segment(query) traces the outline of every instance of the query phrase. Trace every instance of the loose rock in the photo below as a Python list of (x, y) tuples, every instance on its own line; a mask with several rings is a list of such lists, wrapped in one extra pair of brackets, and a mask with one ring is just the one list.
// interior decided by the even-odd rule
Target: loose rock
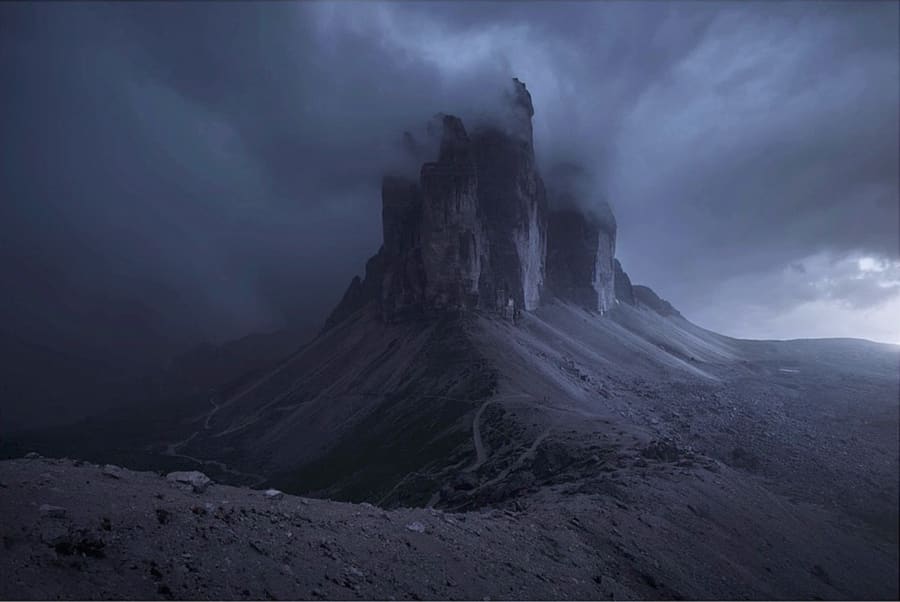
[(425, 533), (426, 528), (421, 522), (415, 521), (406, 525), (407, 530), (419, 533)]
[(166, 476), (167, 480), (182, 486), (187, 486), (197, 493), (204, 492), (213, 481), (200, 471), (180, 471), (170, 473)]
[(102, 474), (105, 476), (116, 479), (121, 479), (123, 476), (123, 470), (121, 467), (109, 464), (108, 464), (103, 467)]
[(50, 518), (65, 518), (66, 514), (66, 509), (59, 506), (55, 506), (47, 504), (43, 504), (39, 507), (39, 511), (42, 516)]

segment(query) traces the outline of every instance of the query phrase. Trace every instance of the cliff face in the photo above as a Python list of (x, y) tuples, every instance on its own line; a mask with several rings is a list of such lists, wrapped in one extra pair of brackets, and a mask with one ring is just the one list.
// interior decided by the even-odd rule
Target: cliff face
[[(438, 115), (440, 146), (436, 160), (423, 164), (417, 181), (394, 176), (385, 177), (382, 186), (383, 246), (367, 265), (365, 279), (355, 278), (326, 324), (327, 329), (368, 305), (375, 305), (384, 320), (390, 322), (428, 313), (480, 309), (513, 314), (518, 310), (535, 310), (550, 294), (605, 314), (615, 305), (617, 296), (634, 305), (630, 283), (615, 260), (616, 222), (607, 204), (595, 204), (590, 214), (576, 208), (575, 198), (567, 198), (563, 208), (550, 213), (544, 184), (536, 165), (532, 130), (533, 104), (525, 85), (514, 79), (501, 125), (480, 126), (470, 134), (457, 116)], [(619, 272), (624, 276), (621, 286), (616, 280)]]
[(635, 305), (646, 307), (665, 317), (681, 316), (680, 312), (669, 302), (661, 298), (650, 288), (646, 286), (636, 285), (632, 288), (635, 300)]
[(547, 240), (547, 206), (545, 189), (535, 164), (531, 121), (534, 111), (530, 95), (522, 83), (515, 79), (510, 101), (510, 126), (507, 131), (494, 127), (481, 128), (474, 136), (475, 156), (478, 174), (478, 195), (491, 250), (491, 272), (481, 289), (489, 307), (503, 306), (511, 297), (516, 307), (531, 310), (538, 308), (544, 283)]
[(454, 116), (444, 116), (442, 141), (438, 161), (423, 165), (420, 176), (423, 198), (423, 208), (420, 224), (422, 255), (425, 278), (425, 306), (430, 309), (471, 309), (479, 306), (479, 284), (482, 276), (483, 264), (487, 262), (488, 245), (479, 214), (478, 180), (472, 144), (461, 121)]
[(548, 288), (556, 296), (576, 303), (589, 309), (604, 313), (612, 308), (615, 302), (615, 224), (604, 223), (598, 217), (571, 209), (561, 209), (551, 213), (549, 219), (549, 238), (547, 259), (548, 275)]
[(614, 290), (617, 301), (631, 305), (635, 305), (635, 300), (631, 281), (618, 259), (614, 259)]
[(385, 177), (382, 184), (382, 194), (383, 246), (380, 252), (384, 259), (384, 267), (380, 279), (376, 280), (377, 290), (372, 291), (371, 299), (379, 301), (383, 317), (389, 320), (418, 312), (422, 306), (425, 295), (425, 269), (421, 249), (421, 223), (423, 211), (423, 200), (421, 190), (416, 182), (397, 177)]

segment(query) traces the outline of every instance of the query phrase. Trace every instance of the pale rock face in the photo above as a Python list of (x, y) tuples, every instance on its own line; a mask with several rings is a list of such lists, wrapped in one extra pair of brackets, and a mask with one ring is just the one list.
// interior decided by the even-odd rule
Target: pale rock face
[(602, 229), (599, 230), (592, 282), (596, 295), (596, 309), (602, 313), (609, 311), (615, 303), (615, 290), (614, 281), (615, 273), (614, 266), (615, 244), (615, 234)]
[(525, 227), (515, 232), (516, 249), (520, 260), (524, 307), (528, 311), (536, 309), (539, 305), (545, 277), (546, 238), (545, 229), (541, 227), (541, 218), (538, 214), (538, 207), (535, 202), (531, 207)]
[(517, 308), (532, 310), (539, 306), (545, 277), (547, 214), (545, 188), (536, 166), (533, 146), (531, 119), (534, 113), (529, 92), (521, 82), (514, 80), (506, 131), (496, 127), (481, 127), (473, 136), (478, 177), (478, 194), (491, 249), (490, 276), (483, 282), (482, 297), (494, 300), (493, 307), (500, 310), (511, 296)]
[(551, 212), (549, 219), (549, 235), (547, 259), (549, 288), (557, 297), (574, 302), (588, 309), (604, 313), (610, 310), (615, 302), (615, 242), (616, 234), (614, 222), (569, 207)]
[(635, 299), (631, 281), (629, 277), (622, 267), (618, 259), (614, 259), (614, 266), (615, 273), (614, 278), (614, 287), (616, 300), (621, 303), (633, 306), (635, 305)]

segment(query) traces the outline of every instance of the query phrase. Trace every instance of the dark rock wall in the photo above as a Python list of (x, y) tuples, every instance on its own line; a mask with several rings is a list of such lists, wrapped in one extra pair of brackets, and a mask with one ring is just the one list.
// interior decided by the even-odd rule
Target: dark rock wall
[(420, 228), (425, 279), (425, 306), (430, 309), (471, 309), (478, 306), (478, 291), (482, 270), (482, 261), (489, 249), (479, 214), (477, 189), (478, 179), (470, 140), (461, 121), (456, 117), (444, 116), (441, 149), (438, 161), (423, 165), (420, 178), (423, 195), (423, 208)]
[[(550, 214), (544, 183), (537, 170), (532, 137), (533, 108), (530, 94), (522, 83), (514, 79), (507, 103), (507, 114), (500, 116), (496, 125), (479, 127), (470, 136), (460, 118), (440, 114), (434, 124), (439, 127), (440, 146), (436, 160), (422, 165), (418, 181), (394, 176), (385, 177), (382, 184), (383, 247), (367, 264), (365, 278), (355, 278), (326, 323), (326, 330), (369, 304), (376, 304), (384, 321), (394, 321), (430, 312), (485, 309), (513, 316), (517, 310), (535, 310), (548, 293), (605, 314), (618, 301), (635, 305), (637, 294), (615, 257), (616, 221), (607, 203), (593, 203), (590, 213), (580, 209), (571, 189), (554, 196), (554, 206), (563, 206)], [(642, 292), (645, 305), (668, 311), (663, 305)]]
[(388, 322), (421, 311), (425, 296), (425, 270), (421, 249), (421, 224), (423, 209), (422, 193), (418, 183), (404, 178), (385, 177), (382, 184), (382, 209), (384, 245), (382, 249), (384, 272), (380, 294), (374, 298), (380, 300), (383, 318)]
[(630, 305), (635, 305), (635, 300), (631, 281), (629, 277), (622, 267), (618, 259), (614, 259), (614, 268), (615, 272), (614, 279), (614, 284), (615, 296), (618, 301)]
[(504, 130), (497, 127), (482, 128), (474, 134), (475, 159), (478, 171), (478, 195), (491, 248), (491, 275), (482, 285), (483, 298), (492, 299), (494, 308), (504, 305), (508, 297), (512, 298), (517, 307), (532, 310), (538, 307), (544, 283), (547, 240), (547, 205), (545, 187), (536, 167), (533, 144), (531, 119), (534, 113), (530, 95), (522, 82), (515, 80), (510, 102), (510, 113), (507, 117), (508, 128)]
[(606, 312), (615, 304), (615, 229), (610, 229), (608, 224), (594, 216), (573, 208), (556, 210), (550, 214), (548, 231), (547, 270), (548, 289), (556, 296), (595, 311)]

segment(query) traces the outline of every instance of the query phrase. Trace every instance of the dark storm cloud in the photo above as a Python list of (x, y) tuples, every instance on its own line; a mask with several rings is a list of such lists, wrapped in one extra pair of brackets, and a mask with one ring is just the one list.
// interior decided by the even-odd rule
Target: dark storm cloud
[[(74, 322), (90, 322), (106, 306), (127, 307), (140, 316), (127, 338), (223, 338), (293, 320), (316, 324), (380, 242), (379, 180), (383, 172), (418, 169), (401, 151), (400, 138), (405, 129), (424, 137), (424, 125), (434, 113), (449, 106), (472, 115), (490, 109), (509, 82), (509, 68), (478, 68), (450, 77), (388, 40), (323, 13), (321, 4), (138, 4), (70, 4), (4, 5), (4, 25), (15, 33), (4, 40), (4, 79), (16, 85), (5, 88), (4, 155), (5, 218), (11, 232), (4, 250), (4, 274), (16, 283), (4, 305), (4, 322), (39, 337), (60, 329), (76, 345), (90, 330), (98, 340), (123, 331), (108, 319), (79, 328)], [(112, 348), (123, 342), (113, 335)]]
[(496, 115), (510, 76), (525, 80), (534, 98), (536, 147), (542, 167), (577, 160), (594, 175), (586, 205), (608, 198), (619, 220), (621, 256), (636, 280), (651, 284), (691, 315), (702, 319), (708, 290), (727, 277), (745, 273), (763, 279), (820, 252), (861, 253), (881, 257), (896, 253), (897, 198), (897, 6), (891, 3), (538, 3), (170, 3), (1, 5), (0, 10), (3, 88), (3, 280), (16, 282), (4, 304), (4, 321), (66, 331), (76, 343), (85, 337), (71, 322), (104, 325), (113, 348), (124, 338), (162, 338), (157, 344), (232, 336), (294, 320), (316, 323), (380, 242), (379, 180), (382, 172), (417, 169), (399, 143), (405, 129), (425, 140), (424, 124), (438, 110), (461, 114), (469, 125)]

